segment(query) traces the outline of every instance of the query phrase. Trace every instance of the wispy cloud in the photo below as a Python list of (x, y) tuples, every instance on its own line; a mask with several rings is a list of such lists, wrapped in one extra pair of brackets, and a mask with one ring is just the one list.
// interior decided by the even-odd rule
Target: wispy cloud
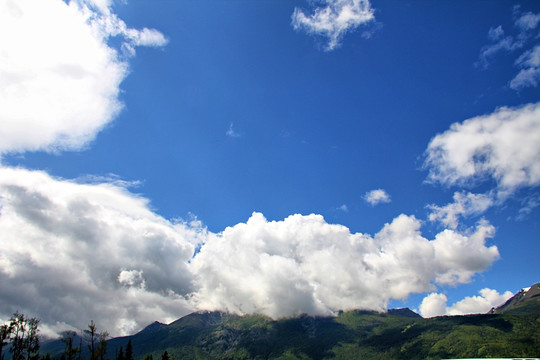
[(540, 197), (539, 193), (534, 195), (525, 197), (522, 201), (521, 203), (522, 207), (520, 208), (517, 217), (516, 215), (516, 220), (521, 221), (526, 219), (532, 211), (534, 209), (539, 206), (540, 206)]
[(11, 34), (0, 42), (0, 75), (3, 80), (0, 95), (0, 153), (42, 150), (46, 151), (75, 150), (81, 149), (94, 139), (97, 133), (115, 118), (123, 107), (118, 97), (120, 84), (128, 73), (127, 59), (122, 59), (117, 50), (109, 46), (107, 41), (109, 37), (116, 36), (123, 39), (123, 47), (133, 56), (135, 46), (164, 46), (168, 40), (156, 30), (145, 29), (139, 30), (130, 28), (111, 11), (109, 2), (80, 0), (67, 3), (63, 1), (28, 0), (24, 1), (0, 1), (0, 33)]
[[(321, 6), (316, 6), (312, 13), (307, 15), (302, 9), (295, 8), (292, 18), (292, 25), (297, 30), (303, 30), (309, 34), (322, 36), (327, 38), (328, 42), (326, 46), (326, 50), (333, 50), (339, 46), (341, 39), (346, 33), (355, 29), (359, 26), (374, 21), (374, 12), (368, 0), (323, 0)], [(367, 37), (372, 36), (369, 32)]]
[(241, 136), (234, 128), (234, 123), (231, 122), (227, 131), (226, 134), (228, 137), (237, 138)]
[(481, 50), (479, 61), (476, 65), (486, 69), (489, 67), (490, 63), (495, 56), (499, 53), (503, 51), (513, 51), (523, 47), (523, 41), (517, 41), (511, 36), (503, 36), (505, 35), (504, 31), (501, 26), (494, 28), (490, 28), (488, 32), (488, 36), (494, 43), (484, 46)]
[(518, 58), (514, 63), (520, 70), (516, 76), (509, 81), (509, 86), (516, 91), (528, 87), (537, 87), (540, 80), (540, 45), (538, 42), (539, 37), (536, 31), (540, 22), (540, 14), (535, 14), (530, 12), (524, 13), (520, 12), (519, 7), (514, 7), (514, 28), (518, 30), (516, 34), (512, 35), (506, 35), (501, 25), (490, 28), (488, 32), (488, 38), (493, 42), (482, 48), (477, 65), (487, 69), (497, 54), (501, 52), (512, 52), (523, 48), (527, 49)]
[(516, 61), (516, 65), (521, 69), (519, 73), (512, 79), (510, 83), (510, 87), (516, 90), (527, 87), (537, 87), (538, 83), (540, 80), (540, 44), (522, 54)]
[(387, 203), (391, 202), (391, 198), (390, 196), (385, 190), (381, 189), (377, 189), (369, 191), (364, 195), (364, 200), (370, 204), (370, 205), (374, 206), (381, 203)]

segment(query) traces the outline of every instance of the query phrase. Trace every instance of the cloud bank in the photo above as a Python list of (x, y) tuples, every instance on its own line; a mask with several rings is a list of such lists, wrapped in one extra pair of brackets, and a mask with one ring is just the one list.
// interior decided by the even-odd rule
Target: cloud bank
[(430, 240), (421, 235), (421, 222), (412, 216), (400, 215), (374, 235), (352, 233), (345, 226), (328, 224), (321, 215), (293, 215), (281, 221), (267, 221), (261, 213), (254, 213), (247, 222), (232, 226), (217, 234), (209, 232), (198, 222), (175, 222), (164, 219), (151, 211), (147, 200), (114, 183), (80, 183), (52, 177), (43, 172), (1, 167), (0, 172), (0, 228), (2, 248), (0, 259), (0, 316), (6, 318), (16, 310), (39, 316), (48, 328), (55, 330), (57, 322), (73, 328), (83, 328), (90, 319), (114, 335), (131, 333), (156, 320), (168, 322), (197, 309), (222, 310), (243, 314), (260, 313), (279, 318), (298, 314), (329, 315), (343, 309), (358, 308), (384, 310), (390, 299), (404, 299), (410, 294), (433, 290), (436, 286), (469, 282), (476, 273), (486, 270), (499, 256), (498, 249), (485, 243), (493, 234), (493, 227), (485, 222), (479, 223), (473, 233), (466, 234), (446, 229)]
[(318, 35), (328, 38), (328, 43), (325, 50), (333, 50), (339, 46), (341, 39), (346, 33), (355, 29), (360, 25), (369, 23), (374, 20), (374, 12), (368, 0), (324, 0), (321, 6), (316, 7), (311, 14), (306, 15), (302, 9), (295, 8), (292, 18), (292, 25), (297, 30), (301, 30), (313, 35)]
[(119, 52), (108, 45), (107, 40), (114, 35), (123, 39), (123, 48), (132, 56), (136, 46), (162, 46), (166, 44), (164, 36), (156, 30), (146, 29), (141, 30), (131, 29), (110, 10), (110, 1), (71, 1), (67, 3), (61, 0), (0, 0), (0, 39), (0, 77), (2, 85), (0, 89), (0, 153), (31, 151), (41, 150), (51, 152), (62, 150), (77, 150), (83, 148), (95, 138), (96, 134), (115, 118), (123, 107), (119, 98), (120, 84), (128, 73), (128, 64)]

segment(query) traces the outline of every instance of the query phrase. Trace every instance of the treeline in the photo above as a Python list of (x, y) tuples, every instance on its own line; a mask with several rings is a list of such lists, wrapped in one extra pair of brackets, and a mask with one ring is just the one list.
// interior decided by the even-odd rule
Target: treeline
[[(61, 340), (64, 344), (64, 350), (59, 356), (53, 357), (48, 353), (40, 356), (39, 328), (38, 327), (40, 320), (36, 318), (28, 318), (23, 314), (16, 311), (7, 323), (0, 325), (0, 360), (5, 360), (5, 350), (9, 351), (12, 360), (86, 360), (86, 353), (83, 349), (87, 349), (88, 360), (112, 360), (107, 355), (107, 341), (110, 334), (106, 331), (98, 331), (95, 324), (92, 320), (87, 329), (83, 330), (80, 337), (75, 331), (63, 331)], [(113, 360), (134, 360), (131, 338), (127, 343), (125, 351), (121, 346), (115, 355)], [(174, 357), (170, 358), (168, 352), (164, 351), (160, 360), (174, 360)], [(154, 360), (152, 355), (147, 355), (142, 360)]]

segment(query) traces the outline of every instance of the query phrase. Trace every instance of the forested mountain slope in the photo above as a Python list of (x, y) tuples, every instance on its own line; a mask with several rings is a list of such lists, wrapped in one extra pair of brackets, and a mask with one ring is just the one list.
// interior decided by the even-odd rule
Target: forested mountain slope
[[(165, 351), (176, 359), (431, 359), (454, 358), (503, 358), (540, 357), (540, 286), (537, 284), (526, 290), (521, 291), (500, 307), (487, 314), (460, 316), (448, 316), (425, 319), (408, 309), (391, 310), (386, 313), (356, 310), (341, 313), (336, 317), (321, 317), (303, 316), (277, 320), (258, 315), (239, 316), (220, 312), (197, 312), (183, 317), (168, 325), (154, 323), (133, 336), (112, 339), (108, 341), (107, 357), (115, 359), (121, 346), (125, 351), (128, 340), (132, 342), (134, 359), (138, 360), (150, 355), (156, 360), (160, 359)], [(58, 343), (55, 348), (50, 344), (42, 347), (42, 353), (49, 351), (54, 358), (60, 356)]]

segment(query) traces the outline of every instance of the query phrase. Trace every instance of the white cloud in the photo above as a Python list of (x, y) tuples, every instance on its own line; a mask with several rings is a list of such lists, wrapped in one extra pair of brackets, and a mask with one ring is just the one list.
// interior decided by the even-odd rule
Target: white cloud
[(485, 240), (494, 236), (495, 228), (485, 220), (480, 220), (477, 225), (475, 232), (469, 235), (463, 234), (456, 231), (447, 229), (437, 234), (432, 244), (435, 250), (435, 256), (438, 266), (435, 282), (442, 284), (456, 285), (460, 283), (467, 283), (471, 281), (475, 273), (485, 270), (491, 263), (499, 258), (498, 248), (494, 246), (486, 247)]
[(469, 119), (461, 123), (453, 123), (449, 130), (435, 136), (430, 142), (426, 151), (426, 159), (424, 165), (429, 171), (428, 180), (448, 185), (472, 183), (491, 178), (497, 183), (497, 196), (503, 199), (518, 188), (540, 185), (540, 103), (513, 108), (501, 107), (493, 113)]
[[(447, 229), (430, 240), (422, 237), (420, 221), (411, 216), (400, 215), (373, 236), (352, 232), (345, 226), (328, 224), (321, 215), (293, 215), (282, 221), (267, 221), (262, 214), (254, 213), (247, 222), (230, 227), (218, 234), (210, 233), (196, 221), (187, 224), (168, 221), (152, 212), (146, 200), (113, 183), (80, 183), (54, 178), (42, 172), (0, 166), (0, 247), (0, 317), (7, 317), (16, 310), (41, 318), (43, 324), (52, 332), (58, 322), (82, 329), (91, 318), (114, 335), (131, 333), (156, 320), (169, 322), (196, 309), (226, 310), (241, 313), (257, 312), (276, 317), (298, 314), (332, 314), (341, 309), (359, 308), (384, 310), (390, 299), (404, 299), (410, 294), (433, 290), (436, 285), (457, 284), (471, 281), (474, 274), (486, 270), (498, 257), (497, 247), (486, 245), (485, 240), (493, 234), (493, 227), (481, 222), (474, 233), (468, 235)], [(201, 252), (192, 257), (197, 245)]]
[(0, 153), (43, 150), (51, 151), (80, 149), (92, 141), (98, 132), (115, 118), (123, 106), (118, 98), (120, 82), (127, 76), (128, 66), (115, 49), (106, 45), (110, 36), (123, 36), (125, 48), (132, 54), (135, 46), (164, 46), (167, 40), (157, 31), (147, 29), (139, 30), (131, 29), (110, 10), (110, 1), (71, 1), (67, 3), (61, 0), (0, 0), (0, 67), (0, 68), (0, 123)]
[(391, 198), (390, 196), (385, 190), (381, 189), (375, 189), (377, 190), (372, 190), (366, 193), (364, 196), (365, 201), (374, 206), (381, 203), (387, 203), (391, 202)]
[(428, 217), (430, 221), (439, 221), (444, 225), (454, 229), (457, 228), (460, 216), (468, 216), (481, 214), (493, 205), (494, 201), (491, 194), (479, 194), (460, 192), (455, 192), (453, 197), (454, 202), (441, 207), (433, 204), (427, 207), (432, 211)]
[(327, 50), (332, 50), (340, 45), (340, 41), (344, 34), (355, 29), (360, 25), (369, 23), (374, 20), (374, 12), (368, 0), (323, 0), (321, 6), (315, 8), (311, 15), (307, 15), (300, 9), (296, 7), (292, 17), (292, 23), (294, 28), (298, 30), (303, 30), (309, 34), (320, 35), (328, 38)]
[(494, 307), (500, 306), (508, 299), (513, 296), (513, 292), (507, 291), (501, 294), (497, 291), (489, 288), (485, 288), (479, 291), (479, 296), (466, 297), (449, 307), (447, 305), (447, 298), (445, 294), (432, 293), (424, 298), (420, 306), (420, 314), (424, 317), (430, 317), (448, 315), (460, 315), (482, 313), (486, 313)]
[(513, 296), (513, 292), (507, 291), (502, 294), (495, 290), (487, 288), (485, 288), (479, 291), (480, 296), (467, 297), (451, 306), (448, 310), (448, 315), (458, 315), (480, 313), (486, 313), (494, 307), (500, 306), (508, 299)]
[(422, 317), (426, 318), (445, 315), (446, 313), (446, 307), (447, 299), (446, 295), (437, 293), (431, 293), (425, 297), (419, 307), (419, 312)]

